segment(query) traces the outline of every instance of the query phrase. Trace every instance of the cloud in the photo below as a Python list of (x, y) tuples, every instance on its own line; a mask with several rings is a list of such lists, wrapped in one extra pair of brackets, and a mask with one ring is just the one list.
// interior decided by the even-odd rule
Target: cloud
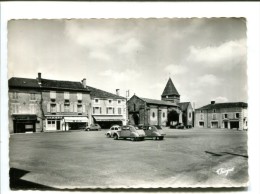
[(197, 64), (209, 67), (217, 68), (230, 69), (236, 65), (240, 62), (246, 60), (246, 52), (247, 52), (245, 39), (241, 39), (237, 41), (229, 41), (222, 44), (218, 46), (210, 46), (202, 48), (198, 47), (191, 46), (190, 49), (190, 53), (188, 57), (188, 61), (197, 63)]
[(100, 72), (99, 75), (109, 77), (115, 81), (120, 82), (133, 80), (141, 76), (141, 74), (140, 73), (130, 69), (128, 69), (124, 71), (118, 72), (119, 71), (114, 71), (110, 69), (106, 70), (104, 72)]
[(129, 54), (127, 53), (132, 53), (141, 49), (142, 49), (143, 46), (142, 45), (138, 40), (134, 38), (130, 38), (130, 39), (126, 41), (126, 43), (122, 45), (118, 48), (120, 53), (124, 53)]
[(164, 72), (165, 71), (169, 73), (172, 73), (173, 75), (182, 74), (186, 73), (188, 70), (189, 69), (185, 66), (181, 65), (178, 65), (172, 64), (167, 66), (164, 68)]
[(221, 96), (219, 96), (217, 97), (213, 100), (217, 102), (216, 103), (224, 102), (228, 102), (228, 98)]
[(99, 51), (93, 51), (89, 53), (89, 57), (95, 59), (107, 61), (110, 61), (111, 59), (109, 55), (103, 52)]
[(215, 75), (210, 74), (206, 74), (204, 75), (200, 77), (199, 76), (196, 83), (193, 83), (199, 87), (208, 86), (216, 86), (220, 84), (222, 80), (221, 79), (216, 77)]
[(162, 89), (166, 86), (165, 85), (161, 83), (157, 83), (152, 85), (148, 88), (153, 89)]

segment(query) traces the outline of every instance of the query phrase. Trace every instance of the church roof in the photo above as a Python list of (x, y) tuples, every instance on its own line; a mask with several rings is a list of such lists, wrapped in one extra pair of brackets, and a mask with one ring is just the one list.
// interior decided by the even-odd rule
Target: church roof
[(182, 103), (178, 103), (178, 104), (181, 108), (183, 111), (187, 110), (188, 106), (189, 106), (190, 102), (180, 102)]
[(158, 100), (153, 99), (138, 97), (147, 103), (150, 104), (160, 105), (171, 106), (180, 107), (176, 104), (168, 101)]
[(175, 95), (180, 96), (171, 79), (170, 77), (169, 79), (164, 90), (162, 94), (162, 96), (166, 96)]

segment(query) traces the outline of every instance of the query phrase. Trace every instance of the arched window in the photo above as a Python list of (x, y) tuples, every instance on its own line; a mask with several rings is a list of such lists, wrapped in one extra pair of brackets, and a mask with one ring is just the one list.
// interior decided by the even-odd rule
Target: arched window
[(152, 115), (153, 119), (155, 117), (155, 113), (153, 111)]
[(163, 116), (164, 119), (165, 117), (165, 113), (164, 111), (162, 116)]
[(134, 104), (134, 111), (136, 111), (136, 104)]

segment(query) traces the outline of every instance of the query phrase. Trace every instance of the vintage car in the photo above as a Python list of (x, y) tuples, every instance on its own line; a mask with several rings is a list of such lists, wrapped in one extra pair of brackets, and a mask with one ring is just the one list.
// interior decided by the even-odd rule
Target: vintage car
[(126, 138), (130, 138), (133, 141), (140, 140), (144, 140), (145, 136), (145, 132), (141, 129), (137, 127), (130, 125), (124, 125), (126, 126), (122, 126), (119, 130), (114, 132), (113, 137), (116, 141), (117, 140), (121, 138), (126, 139)]
[(120, 129), (121, 129), (121, 126), (117, 125), (113, 125), (105, 134), (106, 136), (110, 138), (111, 137), (113, 137), (114, 133)]
[(177, 123), (173, 125), (170, 125), (170, 128), (177, 129), (184, 129), (185, 126), (181, 123)]
[(86, 131), (100, 131), (101, 129), (100, 125), (98, 124), (91, 124), (91, 125), (86, 127)]
[(141, 126), (141, 127), (144, 131), (146, 135), (146, 138), (151, 138), (157, 140), (157, 139), (159, 140), (163, 140), (165, 136), (166, 135), (161, 126), (157, 125), (148, 125), (146, 126)]

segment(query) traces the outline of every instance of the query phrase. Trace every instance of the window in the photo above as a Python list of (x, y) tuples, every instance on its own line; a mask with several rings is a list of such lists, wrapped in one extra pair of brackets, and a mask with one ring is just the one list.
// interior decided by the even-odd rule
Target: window
[(240, 114), (239, 113), (235, 113), (235, 118), (239, 118)]
[(77, 111), (78, 113), (82, 113), (83, 112), (82, 105), (78, 105), (77, 107)]
[(64, 92), (64, 98), (65, 100), (69, 100), (70, 96), (70, 93), (68, 92)]
[(203, 120), (204, 120), (204, 114), (200, 114), (200, 119)]
[(102, 114), (102, 110), (101, 107), (93, 107), (93, 114)]
[(202, 109), (200, 112), (203, 113)]
[(121, 112), (121, 108), (118, 108), (118, 114), (123, 114)]
[(155, 114), (156, 113), (152, 112), (152, 117), (155, 118)]
[(51, 107), (51, 112), (54, 113), (56, 112), (56, 104), (51, 104), (50, 109)]
[(216, 120), (216, 116), (217, 118), (216, 114), (212, 114), (212, 119), (215, 120)]
[(107, 113), (108, 114), (112, 114), (113, 113), (112, 110), (113, 112), (112, 107), (108, 107), (107, 109), (106, 107)]
[(163, 117), (164, 119), (165, 117), (165, 113), (164, 111), (162, 115)]
[(18, 93), (17, 92), (13, 92), (12, 95), (12, 99), (18, 99)]
[(136, 111), (136, 104), (134, 104), (134, 111)]
[(56, 92), (54, 91), (50, 91), (50, 98), (52, 99), (56, 99)]
[(99, 103), (99, 99), (94, 99), (95, 104), (98, 104)]
[(31, 93), (30, 96), (30, 100), (36, 100), (36, 94), (35, 93)]
[(229, 118), (228, 117), (228, 114), (226, 113), (224, 114), (222, 114), (222, 118), (225, 119)]
[(121, 104), (121, 100), (116, 101), (119, 103), (117, 104)]
[(190, 119), (192, 115), (190, 111), (189, 113), (189, 117)]
[(70, 104), (64, 104), (64, 112), (70, 112)]
[(81, 101), (82, 99), (82, 93), (77, 93), (77, 97), (78, 101)]
[(216, 113), (216, 109), (213, 109), (213, 112)]
[(112, 104), (112, 100), (110, 98), (108, 101), (109, 104)]

